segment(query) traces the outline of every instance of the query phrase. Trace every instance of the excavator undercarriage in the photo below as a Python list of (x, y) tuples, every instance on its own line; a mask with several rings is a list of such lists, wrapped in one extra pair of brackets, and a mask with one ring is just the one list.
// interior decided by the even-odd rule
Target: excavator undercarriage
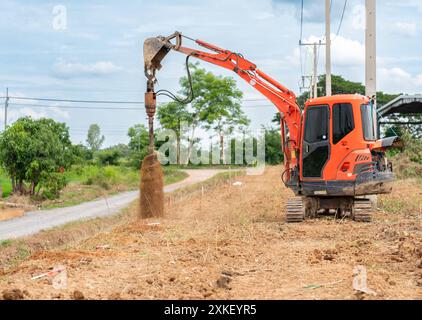
[(333, 215), (337, 218), (342, 218), (349, 217), (356, 221), (365, 222), (372, 222), (372, 212), (373, 208), (371, 199), (362, 197), (314, 197), (298, 196), (288, 200), (286, 207), (286, 222), (290, 223), (293, 222), (300, 222), (306, 219), (311, 219), (323, 215)]

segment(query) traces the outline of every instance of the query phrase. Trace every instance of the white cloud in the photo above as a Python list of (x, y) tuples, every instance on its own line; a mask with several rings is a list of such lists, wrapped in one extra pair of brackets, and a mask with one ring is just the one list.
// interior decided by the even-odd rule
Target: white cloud
[[(17, 97), (10, 100), (10, 104), (8, 110), (8, 124), (11, 124), (17, 120), (22, 117), (30, 116), (34, 119), (46, 118), (50, 118), (69, 119), (70, 115), (68, 111), (61, 109), (57, 104), (53, 104), (48, 107), (36, 107), (32, 104), (39, 104), (32, 100), (19, 100), (19, 98), (28, 98), (25, 94), (19, 91), (10, 91), (8, 96)], [(4, 120), (4, 113), (0, 111), (0, 120), (3, 124)]]
[[(296, 47), (291, 55), (287, 56), (286, 58), (286, 62), (288, 66), (298, 66), (300, 63), (300, 49), (297, 47)], [(279, 63), (280, 65), (280, 62)]]
[(334, 41), (332, 43), (332, 60), (334, 64), (341, 66), (360, 66), (364, 64), (365, 56), (365, 48), (363, 44), (356, 40), (349, 39), (341, 36), (335, 37), (332, 33), (331, 37)]
[[(48, 117), (46, 112), (44, 111), (39, 111), (32, 109), (34, 108), (26, 107), (20, 108), (15, 108), (11, 106), (8, 110), (8, 125), (10, 125), (20, 118), (23, 117), (29, 116), (34, 119), (38, 119)], [(4, 114), (0, 112), (0, 120), (2, 124), (4, 121)]]
[[(335, 34), (331, 34), (331, 38), (332, 42), (331, 52), (332, 64), (343, 67), (360, 66), (364, 64), (365, 56), (365, 48), (363, 44), (356, 40), (349, 39), (341, 36), (335, 36)], [(307, 39), (305, 39), (305, 43), (323, 42), (326, 40), (324, 38), (312, 36)], [(320, 55), (320, 60), (325, 60), (325, 50), (324, 46), (319, 47)], [(297, 53), (293, 54), (297, 56)]]
[(418, 93), (422, 93), (422, 74), (413, 75), (402, 69), (398, 67), (391, 68), (380, 68), (378, 72), (378, 84), (380, 89), (384, 91), (389, 92), (399, 93), (401, 92), (411, 94)]
[(61, 108), (57, 106), (53, 106), (48, 109), (60, 118), (66, 119), (70, 118), (70, 115), (68, 111), (64, 110)]
[(416, 35), (417, 33), (417, 27), (415, 23), (401, 22), (396, 22), (394, 25), (394, 31), (399, 34), (402, 35), (409, 36), (411, 37)]
[(53, 67), (54, 74), (59, 77), (66, 78), (80, 77), (87, 76), (100, 76), (112, 74), (117, 72), (121, 70), (121, 68), (117, 66), (112, 62), (108, 61), (99, 61), (91, 64), (87, 64), (67, 62), (62, 59), (58, 59)]

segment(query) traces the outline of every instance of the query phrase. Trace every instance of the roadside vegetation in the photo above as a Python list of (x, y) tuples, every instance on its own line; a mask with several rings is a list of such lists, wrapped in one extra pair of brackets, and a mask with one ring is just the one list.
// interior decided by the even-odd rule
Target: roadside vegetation
[[(18, 120), (0, 135), (0, 179), (3, 201), (34, 207), (50, 208), (74, 205), (80, 203), (119, 192), (138, 189), (139, 183), (139, 166), (142, 148), (134, 147), (134, 143), (127, 145), (122, 144), (100, 150), (104, 140), (98, 125), (90, 126), (87, 136), (86, 146), (81, 144), (73, 145), (69, 137), (69, 128), (63, 123), (56, 122), (51, 119), (44, 119), (34, 120), (27, 116)], [(187, 177), (186, 173), (176, 168), (166, 167), (164, 171), (164, 184), (170, 184), (181, 180)], [(133, 131), (131, 127), (129, 134)], [(135, 136), (130, 139), (139, 138)]]

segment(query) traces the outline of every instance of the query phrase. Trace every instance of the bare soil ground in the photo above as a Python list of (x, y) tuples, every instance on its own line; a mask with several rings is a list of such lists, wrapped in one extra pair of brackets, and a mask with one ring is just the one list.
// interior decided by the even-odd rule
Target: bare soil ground
[[(103, 299), (422, 299), (422, 233), (421, 228), (422, 186), (411, 180), (398, 182), (392, 195), (381, 196), (380, 203), (385, 208), (376, 212), (372, 223), (361, 223), (324, 217), (297, 224), (285, 224), (284, 204), (293, 193), (281, 185), (280, 177), (281, 167), (268, 167), (264, 175), (237, 177), (242, 186), (233, 186), (233, 182), (184, 196), (180, 201), (168, 199), (166, 203), (166, 218), (132, 221), (100, 233), (65, 249), (42, 250), (26, 259), (15, 268), (4, 272), (0, 277), (0, 292), (7, 289), (20, 289), (23, 293), (20, 297), (35, 299), (70, 299), (74, 298)], [(67, 289), (54, 289), (51, 276), (31, 281), (32, 276), (46, 272), (55, 265), (65, 265), (67, 273)], [(367, 270), (367, 285), (376, 295), (359, 293), (353, 289), (354, 269), (361, 265)], [(398, 201), (404, 205), (398, 210), (388, 206)]]

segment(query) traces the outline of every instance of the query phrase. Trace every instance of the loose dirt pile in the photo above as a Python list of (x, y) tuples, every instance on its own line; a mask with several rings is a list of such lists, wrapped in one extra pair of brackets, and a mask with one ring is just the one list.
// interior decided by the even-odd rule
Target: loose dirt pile
[[(279, 178), (282, 167), (268, 167), (264, 175), (239, 177), (235, 186), (231, 183), (185, 197), (180, 201), (166, 201), (166, 216), (158, 219), (149, 219), (120, 226), (109, 232), (101, 233), (79, 244), (60, 251), (50, 250), (33, 256), (0, 277), (0, 291), (16, 289), (26, 290), (31, 299), (74, 299), (80, 297), (87, 299), (332, 299), (422, 299), (421, 201), (422, 185), (400, 182), (392, 195), (383, 196), (382, 204), (405, 188), (413, 190), (401, 194), (404, 200), (419, 202), (394, 213), (376, 211), (373, 223), (361, 223), (324, 217), (298, 224), (285, 224), (284, 204), (293, 193), (283, 186)], [(67, 273), (67, 288), (55, 289), (53, 278), (30, 279), (47, 271), (57, 265), (65, 265)], [(354, 289), (353, 282), (366, 283), (366, 294)]]
[(140, 218), (162, 217), (164, 214), (164, 186), (162, 169), (156, 154), (152, 155), (148, 155), (143, 159), (141, 168), (140, 199)]

